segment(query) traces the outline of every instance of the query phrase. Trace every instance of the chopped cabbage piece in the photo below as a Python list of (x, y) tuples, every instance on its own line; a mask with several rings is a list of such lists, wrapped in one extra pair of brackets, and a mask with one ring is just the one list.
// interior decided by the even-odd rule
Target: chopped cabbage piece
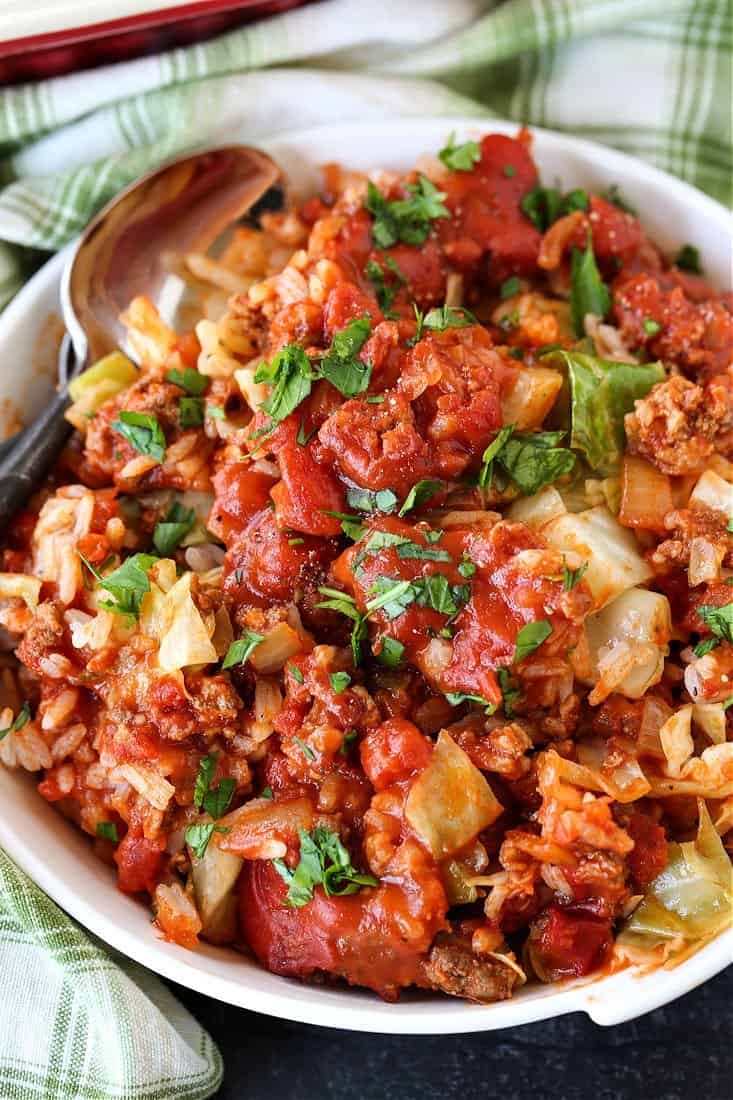
[(513, 424), (516, 431), (526, 431), (539, 428), (552, 408), (562, 387), (563, 377), (559, 371), (543, 367), (521, 367), (512, 390), (502, 400), (502, 423)]
[(634, 587), (623, 593), (598, 612), (588, 617), (585, 623), (589, 652), (595, 678), (603, 680), (602, 689), (592, 701), (600, 694), (605, 698), (613, 690), (633, 699), (639, 698), (662, 677), (664, 658), (668, 655), (672, 626), (669, 602), (664, 595)]
[(729, 520), (733, 520), (733, 485), (711, 470), (705, 470), (693, 489), (689, 499), (689, 507), (694, 510), (703, 508), (724, 513)]
[(191, 874), (198, 911), (202, 922), (202, 934), (207, 938), (219, 942), (228, 937), (227, 933), (231, 930), (232, 918), (236, 916), (236, 900), (234, 888), (243, 865), (243, 859), (239, 856), (221, 849), (218, 842), (221, 834), (213, 833), (202, 858), (198, 860), (189, 849), (191, 860)]
[(534, 529), (538, 530), (551, 520), (567, 513), (567, 509), (560, 493), (552, 486), (546, 486), (537, 493), (529, 497), (521, 498), (513, 502), (507, 511), (507, 518), (513, 521), (522, 523)]
[(431, 761), (413, 785), (407, 798), (405, 814), (408, 822), (436, 859), (442, 859), (458, 851), (471, 841), (500, 815), (503, 809), (486, 780), (467, 755), (453, 740), (446, 731), (441, 730)]
[(73, 401), (79, 401), (85, 393), (91, 390), (96, 390), (100, 383), (112, 384), (115, 388), (110, 391), (110, 396), (129, 386), (136, 380), (138, 373), (137, 369), (129, 358), (120, 352), (116, 351), (105, 356), (75, 378), (69, 383), (68, 390)]
[(605, 507), (600, 506), (579, 513), (560, 515), (543, 526), (542, 533), (551, 547), (560, 551), (575, 551), (583, 561), (588, 561), (588, 568), (584, 578), (589, 585), (598, 610), (630, 588), (645, 583), (654, 574), (639, 552), (634, 535), (622, 527)]
[(662, 363), (646, 364), (620, 363), (573, 351), (558, 350), (547, 359), (553, 364), (563, 365), (569, 377), (571, 396), (572, 447), (583, 452), (592, 468), (606, 474), (617, 472), (625, 445), (624, 416), (633, 410), (635, 400), (644, 398), (654, 384), (666, 378)]
[(161, 637), (158, 656), (159, 667), (165, 671), (170, 672), (190, 666), (209, 663), (217, 661), (217, 653), (205, 624), (192, 598), (190, 589), (193, 573), (187, 572), (177, 581), (165, 596), (165, 610), (167, 617), (167, 627)]
[(733, 869), (703, 799), (698, 799), (699, 821), (697, 838), (693, 841), (669, 844), (669, 864), (651, 884), (644, 899), (628, 919), (619, 939), (619, 945), (652, 950), (666, 941), (678, 939), (681, 947), (716, 935), (730, 924), (733, 911)]

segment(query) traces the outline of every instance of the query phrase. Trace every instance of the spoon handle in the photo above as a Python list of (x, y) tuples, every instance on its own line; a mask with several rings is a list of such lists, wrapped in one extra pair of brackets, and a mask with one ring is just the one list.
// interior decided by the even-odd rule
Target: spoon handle
[(39, 416), (22, 432), (0, 461), (0, 533), (5, 530), (14, 513), (24, 505), (28, 498), (38, 487), (39, 483), (53, 463), (71, 431), (71, 426), (63, 417), (69, 402), (68, 392), (64, 389), (56, 394)]

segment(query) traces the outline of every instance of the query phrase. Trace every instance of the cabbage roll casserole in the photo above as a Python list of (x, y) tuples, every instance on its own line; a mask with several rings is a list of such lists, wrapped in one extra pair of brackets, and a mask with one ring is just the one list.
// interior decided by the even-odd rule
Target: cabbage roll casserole
[(3, 535), (0, 565), (0, 762), (36, 773), (40, 795), (86, 832), (123, 891), (150, 903), (157, 933), (189, 950), (205, 942), (236, 947), (276, 974), (367, 987), (390, 1001), (410, 986), (487, 1003), (511, 997), (526, 981), (552, 983), (641, 963), (674, 966), (730, 922), (733, 825), (733, 411), (731, 399), (731, 295), (710, 287), (694, 240), (670, 256), (653, 243), (613, 180), (598, 194), (540, 181), (525, 131), (459, 143), (453, 135), (407, 175), (324, 166), (321, 192), (238, 226), (216, 258), (193, 253), (170, 260), (192, 292), (185, 328), (174, 332), (142, 296), (123, 315), (138, 365), (115, 351), (72, 382), (71, 437), (53, 473)]

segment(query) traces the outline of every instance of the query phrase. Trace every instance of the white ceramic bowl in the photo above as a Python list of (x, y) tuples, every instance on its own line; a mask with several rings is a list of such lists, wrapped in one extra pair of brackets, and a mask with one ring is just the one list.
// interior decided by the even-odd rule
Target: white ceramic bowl
[[(408, 994), (396, 1005), (386, 1004), (369, 992), (311, 986), (274, 976), (234, 951), (206, 946), (192, 953), (158, 938), (146, 907), (117, 891), (112, 871), (94, 857), (86, 837), (65, 820), (35, 791), (33, 777), (0, 768), (0, 845), (62, 907), (104, 941), (159, 974), (222, 1001), (278, 1017), (339, 1028), (392, 1033), (459, 1033), (503, 1028), (581, 1010), (604, 1026), (628, 1020), (678, 997), (723, 969), (733, 958), (733, 930), (726, 933), (675, 969), (640, 973), (630, 969), (603, 979), (524, 988), (510, 1001), (484, 1007), (441, 996)], [(687, 241), (699, 246), (710, 279), (722, 286), (730, 279), (730, 232), (726, 210), (688, 186), (630, 158), (588, 142), (537, 130), (533, 149), (546, 183), (559, 179), (565, 187), (603, 188), (616, 182), (635, 207), (652, 237), (671, 252)], [(268, 147), (301, 189), (318, 178), (314, 166), (334, 158), (351, 167), (408, 169), (422, 152), (439, 149), (452, 129), (462, 140), (490, 130), (514, 133), (517, 126), (486, 120), (437, 119), (420, 121), (410, 120), (322, 128), (276, 139)], [(58, 289), (64, 254), (54, 258), (33, 278), (0, 318), (0, 438), (11, 414), (11, 401), (31, 415), (49, 391), (49, 377), (32, 371), (34, 342), (48, 313), (58, 309)]]

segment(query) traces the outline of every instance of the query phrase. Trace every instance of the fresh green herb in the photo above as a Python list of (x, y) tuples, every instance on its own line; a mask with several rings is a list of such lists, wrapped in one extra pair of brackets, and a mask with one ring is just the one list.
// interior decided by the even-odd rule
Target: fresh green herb
[(397, 556), (403, 560), (422, 560), (447, 563), (452, 561), (450, 553), (446, 550), (438, 548), (427, 547), (407, 539), (397, 547)]
[(150, 591), (149, 569), (159, 560), (156, 556), (142, 553), (129, 556), (114, 572), (103, 576), (79, 553), (80, 558), (101, 586), (115, 597), (115, 604), (108, 601), (100, 601), (100, 605), (115, 612), (131, 616), (135, 618), (139, 617), (142, 601), (145, 594)]
[(245, 663), (257, 647), (264, 639), (264, 635), (259, 634), (249, 630), (245, 630), (244, 635), (239, 639), (231, 643), (222, 664), (223, 670)]
[(519, 310), (516, 308), (511, 311), (502, 315), (499, 321), (499, 326), (503, 332), (508, 332), (519, 325), (520, 319), (520, 315)]
[(575, 189), (565, 195), (562, 202), (562, 214), (568, 214), (577, 211), (586, 211), (589, 206), (589, 197), (587, 191), (580, 189)]
[(344, 757), (348, 755), (349, 748), (358, 737), (358, 732), (355, 728), (345, 734), (342, 744), (339, 750), (339, 754)]
[(153, 544), (157, 552), (163, 557), (169, 556), (191, 530), (196, 520), (196, 514), (194, 509), (186, 509), (180, 502), (176, 501), (169, 510), (164, 519), (156, 524), (153, 533)]
[(389, 248), (399, 241), (413, 245), (423, 244), (430, 232), (432, 220), (450, 217), (450, 211), (442, 204), (447, 195), (439, 190), (421, 173), (417, 183), (405, 185), (410, 198), (387, 200), (372, 182), (368, 182), (366, 209), (373, 215), (372, 235), (375, 245), (383, 249)]
[(203, 402), (200, 397), (182, 397), (179, 402), (179, 419), (181, 427), (186, 429), (198, 427), (202, 425), (204, 421)]
[(565, 432), (544, 432), (520, 435), (513, 435), (513, 426), (506, 426), (500, 430), (495, 439), (484, 452), (482, 469), (479, 478), (479, 485), (485, 489), (490, 487), (494, 463), (498, 462), (503, 470), (521, 490), (526, 495), (532, 495), (546, 485), (550, 484), (571, 471), (575, 463), (573, 451), (557, 446)]
[(287, 541), (289, 546), (303, 545), (305, 541), (303, 537), (290, 537)]
[(363, 536), (367, 529), (360, 521), (358, 516), (322, 509), (323, 514), (331, 516), (340, 520), (343, 533), (354, 541), (359, 541)]
[(699, 616), (715, 636), (725, 641), (733, 643), (733, 602), (723, 606), (705, 605), (697, 606), (695, 610)]
[(232, 778), (227, 777), (221, 779), (218, 785), (214, 788), (209, 789), (205, 794), (203, 804), (205, 811), (212, 817), (216, 819), (221, 818), (228, 808), (233, 796), (236, 786), (236, 781)]
[(0, 742), (10, 733), (19, 731), (31, 718), (29, 702), (25, 701), (13, 722), (7, 727), (0, 729)]
[(262, 362), (255, 373), (255, 382), (272, 385), (272, 391), (260, 407), (270, 418), (273, 425), (280, 423), (310, 394), (315, 374), (311, 363), (304, 349), (299, 344), (289, 344), (282, 348), (269, 364)]
[(715, 637), (710, 637), (700, 642), (694, 647), (693, 652), (696, 657), (700, 658), (706, 655), (715, 649), (720, 645), (720, 639)]
[(635, 401), (644, 397), (656, 382), (662, 381), (666, 375), (662, 363), (646, 364), (631, 364), (608, 361), (578, 352), (561, 350), (553, 354), (552, 364), (564, 368), (569, 378), (571, 393), (571, 447), (582, 452), (592, 468), (607, 475), (617, 472), (625, 447), (624, 415), (633, 410)]
[(501, 300), (507, 300), (515, 296), (520, 292), (521, 286), (521, 280), (516, 276), (511, 276), (502, 283), (500, 290), (500, 296)]
[(611, 307), (611, 294), (601, 278), (594, 255), (591, 231), (587, 230), (585, 252), (573, 247), (571, 266), (571, 292), (570, 299), (571, 315), (575, 333), (579, 338), (585, 336), (585, 318), (588, 313), (604, 318)]
[(214, 773), (216, 765), (217, 754), (213, 753), (201, 758), (199, 762), (199, 766), (194, 786), (193, 803), (197, 808), (201, 808), (204, 802), (205, 795), (209, 789)]
[(297, 736), (293, 736), (293, 740), (298, 746), (306, 759), (310, 762), (315, 762), (317, 758), (315, 754), (311, 748)]
[(124, 437), (136, 452), (154, 458), (158, 463), (162, 463), (165, 455), (166, 441), (162, 428), (154, 416), (133, 411), (121, 410), (116, 420), (112, 421), (111, 426), (112, 430)]
[(427, 543), (432, 545), (439, 542), (445, 532), (442, 530), (437, 530), (423, 529), (422, 532)]
[(464, 307), (453, 307), (445, 305), (441, 307), (431, 309), (422, 319), (422, 327), (435, 331), (444, 331), (449, 328), (463, 328), (478, 323), (474, 315)]
[(300, 669), (296, 666), (291, 663), (287, 665), (287, 669), (296, 681), (297, 683), (302, 685), (304, 682), (304, 678), (303, 674)]
[(425, 315), (419, 308), (416, 303), (413, 303), (413, 310), (415, 319), (416, 329), (414, 336), (407, 340), (407, 344), (409, 347), (413, 347), (419, 342), (422, 336)]
[(681, 270), (700, 275), (703, 274), (699, 250), (694, 246), (690, 244), (684, 244), (679, 250), (674, 262), (676, 267)]
[(321, 885), (327, 897), (355, 894), (361, 886), (376, 886), (379, 880), (368, 874), (362, 874), (353, 867), (350, 854), (343, 844), (338, 834), (320, 826), (309, 833), (299, 827), (300, 845), (300, 860), (295, 870), (291, 870), (283, 860), (275, 859), (272, 864), (288, 887), (285, 904), (291, 907), (302, 907), (312, 901), (315, 887)]
[(371, 260), (367, 263), (365, 271), (367, 277), (374, 286), (376, 291), (377, 299), (380, 309), (389, 320), (399, 316), (391, 312), (391, 307), (401, 286), (407, 286), (408, 281), (393, 258), (385, 255), (384, 260), (385, 267), (396, 277), (388, 283), (386, 277), (386, 271), (375, 260)]
[(515, 715), (514, 705), (521, 699), (521, 692), (513, 680), (509, 671), (505, 668), (499, 668), (497, 671), (497, 676), (502, 694), (504, 711), (505, 715), (508, 719), (512, 719)]
[(119, 843), (119, 837), (117, 828), (115, 823), (108, 821), (101, 821), (97, 823), (96, 830), (97, 835), (116, 844)]
[(390, 513), (394, 511), (398, 503), (398, 499), (395, 493), (389, 489), (385, 489), (374, 492), (370, 490), (353, 488), (347, 490), (347, 501), (350, 507), (363, 512), (372, 512), (377, 511), (385, 513)]
[(481, 160), (481, 151), (478, 141), (468, 141), (460, 145), (455, 145), (455, 131), (449, 136), (447, 145), (438, 153), (439, 159), (452, 171), (460, 171), (464, 172), (471, 171), (475, 165)]
[(544, 232), (560, 215), (562, 206), (562, 197), (558, 189), (538, 186), (526, 193), (521, 200), (520, 208), (540, 232)]
[(371, 323), (368, 317), (354, 318), (346, 328), (334, 335), (330, 349), (320, 361), (320, 374), (346, 397), (352, 397), (365, 391), (368, 387), (372, 371), (372, 363), (362, 363), (358, 356), (371, 331)]
[(539, 620), (524, 625), (517, 634), (515, 651), (513, 663), (517, 664), (536, 650), (553, 632), (551, 624), (546, 620)]
[(733, 694), (727, 698), (727, 699), (723, 701), (722, 706), (724, 711), (733, 706)]
[(565, 591), (571, 591), (579, 582), (589, 567), (589, 562), (585, 561), (582, 565), (575, 569), (569, 568), (564, 561), (562, 573), (563, 585)]
[(209, 843), (214, 832), (221, 834), (226, 834), (231, 830), (227, 827), (219, 826), (212, 822), (210, 823), (202, 823), (190, 825), (185, 830), (184, 837), (187, 844), (192, 850), (197, 859), (203, 859)]
[(411, 510), (419, 507), (428, 500), (432, 498), (435, 494), (442, 486), (442, 481), (436, 480), (424, 479), (416, 483), (410, 490), (403, 504), (399, 510), (398, 515), (402, 517)]
[(260, 794), (260, 798), (265, 798), (271, 800), (275, 797), (271, 786), (267, 785)]
[(371, 404), (380, 404), (384, 403), (385, 399), (385, 394), (376, 394), (374, 395), (369, 395), (364, 399), (366, 403)]
[(201, 396), (207, 388), (209, 381), (208, 377), (200, 373), (196, 370), (190, 367), (185, 367), (182, 371), (175, 368), (168, 371), (165, 375), (165, 379), (183, 389), (189, 394), (195, 396)]
[(311, 431), (306, 433), (303, 419), (301, 418), (297, 432), (296, 441), (299, 446), (306, 446), (310, 440), (316, 433), (318, 429), (315, 426)]
[(635, 208), (626, 200), (617, 184), (611, 184), (605, 191), (601, 193), (601, 197), (623, 211), (635, 216), (637, 212)]
[(457, 706), (467, 702), (474, 703), (483, 706), (488, 714), (492, 714), (497, 710), (497, 705), (488, 701), (482, 696), (476, 694), (460, 692), (448, 692), (444, 694), (446, 699), (452, 706)]
[(650, 336), (656, 335), (661, 329), (661, 324), (652, 319), (647, 318), (643, 320), (643, 327), (646, 334)]
[(476, 570), (476, 566), (470, 559), (467, 553), (464, 552), (462, 559), (458, 566), (458, 571), (464, 578), (469, 579), (475, 575)]
[(341, 694), (348, 688), (351, 683), (351, 676), (345, 671), (334, 672), (329, 674), (329, 680), (333, 691), (337, 694)]
[(361, 614), (356, 607), (354, 599), (346, 592), (322, 586), (317, 591), (328, 598), (315, 606), (320, 609), (332, 610), (342, 614), (352, 620), (353, 624), (351, 638), (352, 657), (355, 667), (360, 664), (362, 652), (362, 644), (366, 636), (366, 617)]
[(389, 577), (378, 577), (370, 589), (372, 597), (366, 604), (368, 615), (382, 609), (389, 620), (399, 617), (409, 605), (415, 601), (416, 591), (413, 583), (408, 580), (397, 581)]
[(225, 409), (221, 406), (211, 405), (207, 405), (205, 411), (207, 416), (214, 419), (225, 419), (226, 417)]
[(493, 474), (493, 468), (495, 460), (507, 441), (512, 436), (514, 429), (514, 425), (508, 425), (501, 428), (493, 440), (486, 448), (482, 457), (482, 467), (478, 480), (479, 486), (483, 489), (488, 490), (491, 485)]
[(503, 169), (503, 175), (507, 178), (513, 178), (516, 174), (516, 167), (512, 165), (505, 165)]
[(379, 651), (375, 653), (375, 657), (378, 662), (386, 667), (395, 668), (400, 665), (404, 652), (404, 645), (396, 639), (386, 635), (383, 635), (380, 640), (380, 646)]
[(450, 617), (457, 614), (462, 603), (466, 603), (470, 598), (470, 585), (450, 585), (444, 574), (436, 573), (413, 582), (416, 593), (416, 599), (419, 606), (424, 606)]

